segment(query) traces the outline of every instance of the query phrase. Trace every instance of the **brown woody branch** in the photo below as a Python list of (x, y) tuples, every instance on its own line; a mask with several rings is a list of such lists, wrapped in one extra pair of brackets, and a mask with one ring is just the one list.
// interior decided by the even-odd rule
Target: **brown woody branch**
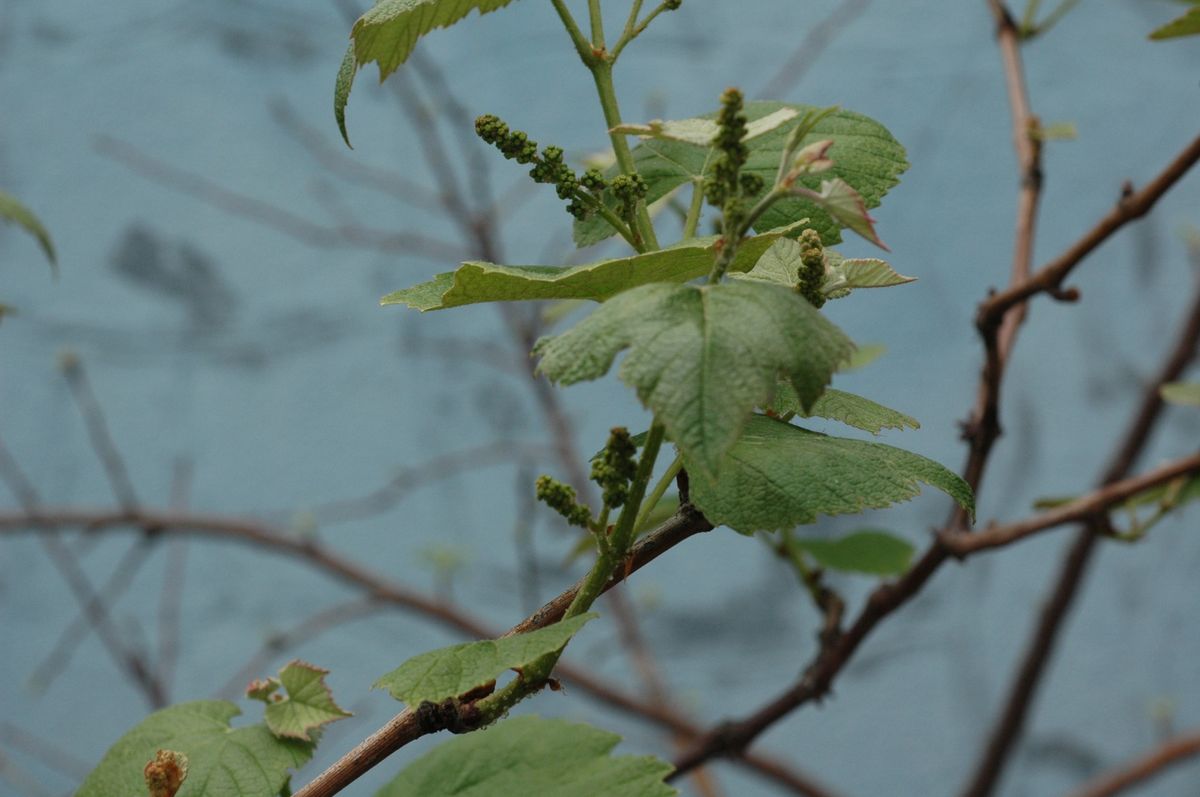
[[(964, 797), (985, 797), (992, 793), (1015, 742), (1024, 728), (1026, 718), (1066, 617), (1078, 592), (1101, 535), (1107, 531), (1107, 524), (1092, 522), (1085, 525), (1077, 534), (1062, 562), (1059, 574), (1027, 644), (1026, 651), (1017, 669), (1000, 717), (996, 721), (970, 783), (963, 793)], [(1179, 337), (1155, 379), (1145, 389), (1137, 411), (1100, 480), (1101, 486), (1113, 484), (1125, 476), (1135, 465), (1161, 415), (1164, 404), (1160, 392), (1161, 385), (1177, 380), (1196, 356), (1200, 337), (1200, 285), (1197, 285), (1194, 297)]]
[(1105, 514), (1109, 509), (1146, 490), (1200, 472), (1200, 453), (1168, 463), (1139, 477), (1122, 480), (1100, 488), (1087, 495), (1056, 508), (1022, 521), (989, 527), (983, 531), (974, 533), (949, 533), (941, 535), (941, 542), (956, 556), (963, 556), (983, 550), (1005, 546), (1038, 532), (1069, 523), (1094, 519)]
[(1126, 764), (1116, 771), (1102, 774), (1071, 793), (1068, 797), (1113, 797), (1132, 787), (1143, 783), (1161, 774), (1169, 768), (1200, 754), (1200, 732), (1172, 739), (1141, 757)]
[[(1058, 294), (1060, 280), (1026, 293), (1021, 286), (1041, 280), (1044, 269), (1033, 277), (1023, 278), (1032, 252), (1034, 225), (1040, 181), (1040, 153), (1031, 134), (1036, 132), (1036, 120), (1028, 110), (1013, 21), (1002, 2), (988, 0), (995, 16), (1013, 113), (1014, 140), (1022, 173), (1012, 285), (1002, 296), (1012, 294), (1018, 298), (1002, 306), (991, 299), (981, 305), (981, 318), (986, 317), (988, 323), (978, 323), (987, 358), (981, 378), (976, 406), (963, 431), (970, 448), (963, 476), (977, 492), (993, 445), (1001, 432), (998, 409), (1004, 369), (1013, 348), (1022, 315), (1005, 316), (1040, 290)], [(803, 704), (823, 697), (864, 638), (885, 618), (915, 596), (952, 553), (938, 538), (900, 580), (876, 587), (853, 624), (830, 644), (825, 644), (797, 682), (750, 715), (714, 728), (689, 752), (677, 760), (675, 777), (715, 757), (738, 755), (764, 730)], [(1135, 198), (1133, 205), (1105, 219), (1053, 263), (1070, 262), (1063, 277), (1102, 241), (1142, 214), (1200, 158), (1200, 142), (1196, 142)], [(1116, 481), (1127, 471), (1142, 443), (1127, 442), (1122, 448), (1126, 468), (1107, 482)], [(1138, 414), (1142, 434), (1147, 434), (1158, 415), (1144, 411)], [(965, 517), (956, 509), (942, 534), (961, 529)], [(1189, 321), (1184, 337), (1189, 336), (1194, 319)], [(1146, 401), (1159, 400), (1156, 393)]]

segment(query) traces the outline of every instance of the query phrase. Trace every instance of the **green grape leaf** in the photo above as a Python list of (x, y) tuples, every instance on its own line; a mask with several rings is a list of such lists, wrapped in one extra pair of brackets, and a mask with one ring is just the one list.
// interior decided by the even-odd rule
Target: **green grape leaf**
[[(796, 185), (819, 191), (821, 179), (841, 178), (859, 193), (867, 209), (878, 206), (883, 196), (899, 182), (899, 177), (908, 167), (904, 149), (879, 122), (851, 111), (837, 110), (822, 118), (800, 142), (802, 146), (826, 139), (834, 141), (827, 156), (835, 162), (832, 168), (818, 174), (801, 176)], [(635, 167), (648, 184), (647, 203), (653, 202), (682, 185), (703, 182), (716, 160), (711, 146), (673, 140), (652, 139), (640, 142), (633, 150)], [(752, 102), (746, 104), (746, 115), (751, 124), (787, 108), (797, 114), (746, 143), (750, 154), (744, 171), (762, 177), (765, 194), (775, 182), (779, 164), (790, 135), (807, 113), (824, 110), (813, 106), (772, 102)], [(756, 222), (754, 230), (763, 231), (789, 225), (806, 217), (828, 245), (840, 241), (842, 224), (808, 198), (796, 197), (779, 201)], [(574, 240), (579, 247), (595, 244), (616, 233), (600, 216), (575, 223)], [(608, 170), (609, 178), (619, 173), (615, 165)], [(702, 118), (715, 119), (715, 113)]]
[(805, 417), (817, 417), (834, 420), (877, 435), (885, 428), (903, 429), (908, 428), (915, 429), (920, 428), (918, 421), (909, 416), (860, 396), (831, 388), (824, 391), (808, 411), (804, 410), (792, 386), (782, 379), (778, 384), (775, 396), (768, 408), (777, 415), (792, 413)]
[[(636, 135), (646, 138), (669, 140), (705, 147), (711, 146), (720, 129), (714, 118), (692, 118), (684, 120), (670, 121), (654, 120), (644, 125), (632, 124), (623, 124), (613, 128), (610, 132), (628, 135)], [(800, 115), (796, 108), (784, 107), (772, 113), (756, 119), (748, 124), (742, 142), (748, 142), (773, 130)]]
[(853, 289), (887, 287), (914, 282), (916, 278), (898, 274), (885, 260), (870, 258), (845, 259), (838, 253), (832, 250), (826, 250), (826, 275), (821, 290), (828, 298), (839, 298), (850, 293)]
[(869, 214), (864, 198), (851, 185), (840, 178), (821, 181), (819, 191), (800, 186), (793, 189), (794, 195), (805, 198), (826, 212), (842, 227), (850, 229), (872, 243), (886, 250), (888, 247), (882, 242), (874, 228), (874, 220)]
[(510, 4), (513, 0), (378, 0), (374, 7), (361, 16), (352, 29), (357, 65), (362, 66), (373, 61), (378, 64), (381, 82), (407, 60), (419, 38), (436, 28), (450, 27), (476, 9), (480, 15), (500, 9)]
[(339, 130), (347, 146), (352, 148), (347, 132), (345, 112), (354, 79), (358, 66), (355, 54), (355, 45), (353, 40), (348, 46), (339, 69), (335, 83), (334, 106), (335, 118)]
[(774, 242), (758, 259), (750, 270), (743, 273), (734, 273), (729, 276), (737, 279), (770, 283), (787, 288), (793, 288), (797, 285), (802, 262), (802, 247), (798, 242), (789, 238), (780, 238)]
[[(720, 240), (716, 235), (692, 240), (666, 249), (570, 267), (534, 266), (504, 266), (483, 262), (465, 262), (456, 271), (439, 274), (429, 281), (386, 295), (381, 301), (382, 305), (403, 304), (423, 312), (483, 302), (547, 299), (586, 299), (602, 301), (630, 288), (654, 282), (685, 282), (710, 273)], [(740, 245), (730, 270), (741, 271), (751, 268), (772, 243), (789, 232), (789, 227), (749, 238)]]
[(1179, 17), (1153, 31), (1148, 38), (1158, 40), (1200, 34), (1200, 6), (1189, 10)]
[(851, 341), (804, 299), (788, 289), (761, 283), (744, 281), (702, 286), (657, 283), (634, 288), (608, 300), (575, 327), (559, 335), (539, 340), (533, 351), (541, 358), (537, 369), (553, 381), (567, 385), (604, 376), (621, 350), (630, 349), (618, 372), (621, 379), (636, 390), (641, 401), (652, 410), (666, 432), (699, 472), (714, 477), (726, 452), (736, 441), (753, 408), (768, 400), (780, 375), (791, 381), (802, 404), (810, 407), (828, 383), (832, 374), (854, 349)]
[(36, 239), (42, 250), (53, 268), (57, 263), (55, 249), (50, 235), (37, 216), (14, 197), (6, 192), (0, 191), (0, 217), (17, 224)]
[(344, 711), (334, 701), (331, 691), (324, 682), (324, 677), (330, 671), (299, 660), (295, 660), (281, 668), (277, 681), (286, 692), (286, 696), (278, 699), (266, 699), (265, 720), (267, 725), (276, 736), (315, 742), (309, 733), (327, 724), (351, 716), (351, 712)]
[[(886, 287), (913, 282), (916, 278), (902, 275), (893, 270), (886, 261), (872, 258), (858, 259), (847, 259), (834, 250), (825, 249), (825, 276), (821, 290), (827, 298), (842, 298), (856, 288)], [(730, 275), (738, 279), (766, 282), (790, 288), (796, 286), (802, 265), (802, 246), (791, 238), (779, 238), (767, 249), (748, 272)]]
[(290, 772), (311, 759), (313, 745), (303, 741), (276, 738), (263, 723), (232, 729), (229, 722), (241, 712), (235, 704), (225, 701), (197, 701), (172, 706), (151, 714), (114, 744), (84, 782), (74, 797), (131, 797), (145, 793), (144, 768), (160, 750), (178, 751), (187, 759), (187, 777), (176, 797), (228, 797), (232, 795), (277, 795), (288, 780)]
[[(818, 515), (855, 514), (871, 508), (882, 508), (917, 496), (922, 482), (942, 490), (973, 515), (974, 501), (970, 487), (958, 476), (934, 461), (901, 449), (877, 443), (826, 436), (758, 414), (752, 418), (724, 461), (719, 479), (692, 478), (691, 499), (710, 521), (745, 534), (787, 528), (814, 522)], [(688, 456), (684, 451), (684, 466), (695, 475)]]
[(415, 761), (376, 793), (374, 797), (578, 797), (582, 795), (603, 795), (607, 797), (671, 797), (679, 792), (662, 781), (673, 769), (668, 763), (651, 756), (610, 756), (621, 737), (588, 725), (524, 715), (502, 721), (490, 730), (465, 735), (442, 744)]
[(504, 7), (513, 0), (377, 0), (376, 4), (356, 21), (351, 32), (351, 44), (340, 66), (335, 84), (334, 106), (336, 122), (346, 144), (350, 145), (345, 122), (345, 110), (358, 69), (370, 62), (377, 62), (381, 83), (408, 58), (420, 37), (435, 29), (452, 26), (475, 9), (481, 15)]
[(1163, 385), (1160, 389), (1160, 394), (1165, 401), (1175, 404), (1200, 406), (1200, 383), (1190, 383), (1176, 382)]
[(883, 576), (899, 575), (907, 571), (916, 548), (908, 541), (886, 532), (874, 530), (862, 530), (834, 540), (794, 538), (789, 540), (789, 546), (810, 555), (818, 564), (827, 569)]
[(463, 643), (424, 653), (410, 659), (378, 680), (373, 687), (386, 689), (394, 698), (414, 707), (425, 701), (439, 701), (462, 694), (491, 681), (509, 669), (521, 667), (564, 646), (584, 624), (599, 615), (587, 613), (530, 632), (497, 639)]

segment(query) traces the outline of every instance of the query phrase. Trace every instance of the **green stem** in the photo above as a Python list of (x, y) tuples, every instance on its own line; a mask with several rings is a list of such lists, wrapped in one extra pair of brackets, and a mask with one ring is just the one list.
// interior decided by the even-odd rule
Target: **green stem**
[(1035, 29), (1033, 33), (1040, 35), (1046, 32), (1056, 25), (1059, 21), (1076, 6), (1079, 0), (1063, 0), (1059, 4)]
[(622, 218), (596, 198), (590, 194), (581, 190), (576, 192), (575, 196), (585, 201), (611, 226), (639, 253), (646, 251), (646, 246), (638, 231), (629, 227)]
[(653, 510), (661, 500), (678, 474), (682, 467), (682, 460), (681, 455), (677, 455), (653, 489), (641, 508), (634, 525), (634, 538), (644, 529)]
[(585, 65), (592, 69), (596, 59), (590, 44), (580, 28), (563, 0), (552, 0), (552, 4), (557, 12), (581, 59)]
[(589, 12), (592, 35), (592, 46), (594, 51), (604, 51), (605, 47), (605, 41), (602, 15), (601, 11), (600, 0), (588, 0)]
[(632, 39), (635, 35), (634, 30), (637, 23), (637, 19), (640, 13), (643, 2), (643, 0), (634, 0), (631, 7), (624, 29), (622, 36), (618, 41), (618, 47), (623, 47), (624, 43)]
[(631, 12), (630, 21), (627, 25), (623, 34), (611, 51), (610, 60), (614, 62), (626, 45), (642, 33), (655, 18), (669, 8), (668, 2), (662, 2), (648, 14), (642, 22), (636, 23), (636, 15), (641, 9), (641, 0), (637, 0)]
[[(621, 125), (622, 121), (613, 81), (611, 55), (608, 60), (599, 60), (589, 64), (597, 90), (606, 123), (610, 131), (610, 138), (618, 165), (622, 173), (632, 175), (637, 173), (632, 153), (623, 134), (611, 131)], [(660, 248), (644, 202), (639, 201), (636, 211), (636, 230), (649, 249), (656, 250)]]
[(693, 193), (683, 229), (683, 241), (696, 237), (697, 228), (703, 207), (704, 196), (702, 180), (693, 180)]
[[(634, 478), (631, 483), (629, 496), (621, 513), (607, 549), (602, 549), (577, 594), (563, 615), (564, 620), (585, 613), (602, 593), (605, 585), (622, 566), (632, 541), (635, 519), (639, 513), (664, 435), (664, 427), (656, 422), (651, 425)], [(544, 656), (523, 668), (521, 675), (499, 691), (475, 704), (483, 724), (493, 722), (526, 697), (542, 688), (562, 653), (562, 649)]]
[(789, 191), (778, 186), (763, 197), (746, 215), (735, 229), (725, 231), (724, 238), (724, 245), (715, 263), (708, 280), (709, 284), (716, 284), (722, 280), (735, 258), (737, 250), (746, 233), (750, 230), (755, 222), (779, 199), (789, 194)]
[(1023, 36), (1032, 36), (1037, 29), (1037, 24), (1036, 20), (1040, 4), (1040, 0), (1027, 0), (1026, 4), (1020, 25), (1020, 31)]

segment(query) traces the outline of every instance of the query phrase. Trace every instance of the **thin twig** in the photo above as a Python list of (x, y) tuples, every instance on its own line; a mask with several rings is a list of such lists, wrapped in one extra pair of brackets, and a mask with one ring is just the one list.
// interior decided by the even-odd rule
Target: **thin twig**
[(242, 695), (246, 686), (252, 679), (264, 677), (264, 670), (284, 651), (304, 643), (331, 629), (339, 628), (350, 622), (373, 615), (386, 608), (386, 604), (373, 595), (369, 594), (358, 599), (334, 605), (307, 617), (289, 629), (281, 632), (271, 634), (256, 653), (228, 679), (217, 695), (231, 700)]
[[(152, 707), (159, 708), (166, 703), (165, 693), (143, 658), (133, 651), (126, 649), (115, 626), (112, 622), (104, 599), (96, 593), (74, 554), (61, 540), (57, 523), (44, 524), (45, 533), (40, 536), (40, 541), (52, 563), (67, 583), (72, 593), (112, 659), (132, 680)], [(0, 479), (6, 483), (23, 508), (25, 517), (40, 512), (40, 498), (36, 489), (0, 439)]]
[[(1004, 702), (970, 782), (963, 793), (964, 797), (986, 797), (993, 792), (1017, 739), (1023, 731), (1026, 719), (1047, 664), (1053, 653), (1064, 622), (1078, 592), (1101, 535), (1106, 529), (1105, 523), (1091, 522), (1079, 531), (1064, 558), (1057, 578), (1031, 635)], [(1153, 382), (1147, 386), (1132, 421), (1099, 481), (1102, 486), (1111, 485), (1124, 477), (1135, 465), (1161, 414), (1164, 404), (1159, 391), (1163, 384), (1177, 380), (1184, 370), (1195, 359), (1200, 341), (1200, 285), (1198, 283), (1192, 305), (1185, 319), (1180, 336)]]
[[(724, 723), (713, 729), (686, 754), (676, 760), (675, 777), (713, 758), (739, 754), (763, 731), (798, 707), (827, 694), (834, 680), (865, 638), (881, 620), (897, 610), (922, 589), (931, 576), (945, 563), (951, 552), (936, 538), (933, 543), (902, 578), (895, 582), (883, 584), (873, 591), (854, 622), (832, 644), (823, 645), (800, 679), (769, 702), (740, 720)], [(1003, 359), (1011, 354), (1017, 328), (1015, 324), (1004, 349), (997, 343), (1002, 311), (993, 324), (979, 324), (989, 358), (1000, 366), (985, 370), (981, 383), (982, 406), (997, 408), (1003, 374)], [(1180, 177), (1181, 160), (1177, 159), (1141, 196), (1144, 207), (1139, 214), (1123, 214), (1114, 222), (1106, 219), (1084, 236), (1084, 241), (1106, 238), (1146, 211), (1161, 194)], [(973, 434), (971, 428), (966, 429), (970, 452), (964, 475), (975, 489), (980, 485), (992, 443), (999, 435), (998, 412), (992, 411), (994, 425), (982, 434)], [(1073, 258), (1072, 267), (1094, 248), (1077, 245), (1068, 250)], [(1037, 205), (1027, 200), (1020, 205), (1024, 214)], [(958, 511), (951, 515), (952, 529), (958, 531)], [(1023, 84), (1010, 84), (1010, 91), (1023, 91)], [(1030, 223), (1027, 245), (1032, 245), (1032, 227)], [(1147, 419), (1145, 431), (1153, 424), (1153, 419)], [(1183, 171), (1196, 161), (1193, 157)], [(1028, 298), (1023, 296), (1011, 306)], [(1015, 255), (1014, 266), (1020, 262)]]
[(355, 225), (321, 225), (271, 203), (230, 190), (219, 183), (144, 154), (129, 144), (107, 136), (100, 136), (95, 139), (95, 149), (149, 179), (179, 192), (196, 198), (239, 218), (246, 219), (275, 230), (316, 248), (358, 248), (423, 257), (441, 262), (463, 260), (463, 250), (456, 245), (415, 232), (394, 232)]
[(1200, 732), (1174, 738), (1114, 771), (1103, 774), (1070, 793), (1069, 797), (1113, 797), (1130, 788), (1144, 783), (1158, 776), (1171, 767), (1184, 762), (1200, 754)]
[[(1041, 147), (1037, 136), (1038, 121), (1031, 111), (1020, 53), (1020, 38), (1015, 24), (1005, 5), (997, 0), (987, 0), (996, 24), (996, 37), (1001, 54), (1011, 118), (1013, 145), (1020, 177), (1013, 254), (1009, 283), (1013, 287), (1028, 282), (1031, 267), (1042, 184)], [(980, 488), (993, 445), (1001, 434), (999, 406), (1003, 376), (1019, 329), (1027, 314), (1027, 306), (1023, 301), (989, 328), (980, 327), (985, 349), (985, 358), (974, 407), (962, 430), (969, 447), (963, 477), (974, 491)], [(948, 525), (954, 529), (964, 528), (967, 520), (964, 509), (954, 506)]]
[(1049, 293), (1058, 297), (1072, 298), (1074, 294), (1061, 288), (1062, 284), (1078, 264), (1089, 254), (1121, 228), (1149, 212), (1161, 197), (1183, 177), (1200, 159), (1200, 135), (1189, 143), (1167, 166), (1141, 190), (1135, 191), (1127, 185), (1115, 206), (1089, 231), (1061, 255), (1040, 268), (1027, 280), (991, 297), (980, 306), (976, 322), (981, 328), (995, 325), (1008, 309), (1040, 293)]
[[(170, 691), (178, 659), (182, 629), (182, 603), (187, 570), (187, 541), (180, 537), (171, 539), (167, 546), (162, 589), (158, 607), (158, 641), (157, 674), (166, 692)], [(193, 469), (191, 459), (179, 458), (174, 462), (170, 502), (170, 509), (179, 513), (188, 507)]]
[(110, 433), (103, 409), (92, 388), (81, 360), (76, 355), (68, 353), (61, 356), (62, 370), (77, 406), (86, 426), (92, 447), (101, 463), (117, 503), (126, 510), (136, 509), (138, 501), (127, 467)]
[(1005, 546), (1036, 533), (1065, 524), (1087, 520), (1095, 517), (1145, 490), (1200, 472), (1200, 453), (1168, 463), (1138, 477), (1126, 479), (1101, 487), (1089, 494), (1025, 520), (991, 527), (979, 532), (942, 534), (942, 541), (957, 557), (983, 550)]

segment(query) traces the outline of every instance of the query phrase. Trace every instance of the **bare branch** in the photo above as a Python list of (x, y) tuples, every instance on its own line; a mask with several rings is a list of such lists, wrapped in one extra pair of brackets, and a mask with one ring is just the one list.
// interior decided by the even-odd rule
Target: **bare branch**
[(464, 251), (458, 246), (414, 232), (394, 232), (355, 225), (328, 226), (319, 224), (268, 202), (235, 192), (218, 183), (142, 153), (130, 144), (105, 136), (95, 138), (96, 150), (150, 179), (169, 188), (199, 199), (232, 215), (258, 223), (318, 248), (359, 248), (424, 257), (442, 262), (464, 260)]
[(1105, 773), (1072, 792), (1068, 797), (1113, 797), (1130, 788), (1144, 783), (1156, 777), (1169, 768), (1200, 754), (1200, 732), (1172, 739), (1139, 758), (1127, 763), (1116, 771)]
[(1161, 466), (1141, 476), (1120, 481), (1102, 487), (1087, 495), (1056, 508), (1022, 521), (990, 527), (980, 532), (943, 534), (941, 540), (954, 555), (962, 556), (982, 550), (1004, 546), (1041, 531), (1070, 523), (1092, 519), (1139, 493), (1182, 477), (1200, 472), (1200, 453)]
[[(970, 783), (963, 793), (964, 797), (985, 797), (992, 793), (1015, 742), (1023, 730), (1026, 718), (1066, 617), (1078, 592), (1095, 550), (1096, 543), (1106, 528), (1106, 524), (1091, 521), (1079, 531), (1064, 558), (1058, 576), (1031, 635), (1003, 705)], [(1177, 380), (1196, 355), (1200, 336), (1200, 284), (1180, 335), (1155, 380), (1145, 388), (1140, 404), (1100, 481), (1101, 486), (1111, 485), (1125, 476), (1134, 467), (1164, 407), (1159, 390), (1163, 384)]]

